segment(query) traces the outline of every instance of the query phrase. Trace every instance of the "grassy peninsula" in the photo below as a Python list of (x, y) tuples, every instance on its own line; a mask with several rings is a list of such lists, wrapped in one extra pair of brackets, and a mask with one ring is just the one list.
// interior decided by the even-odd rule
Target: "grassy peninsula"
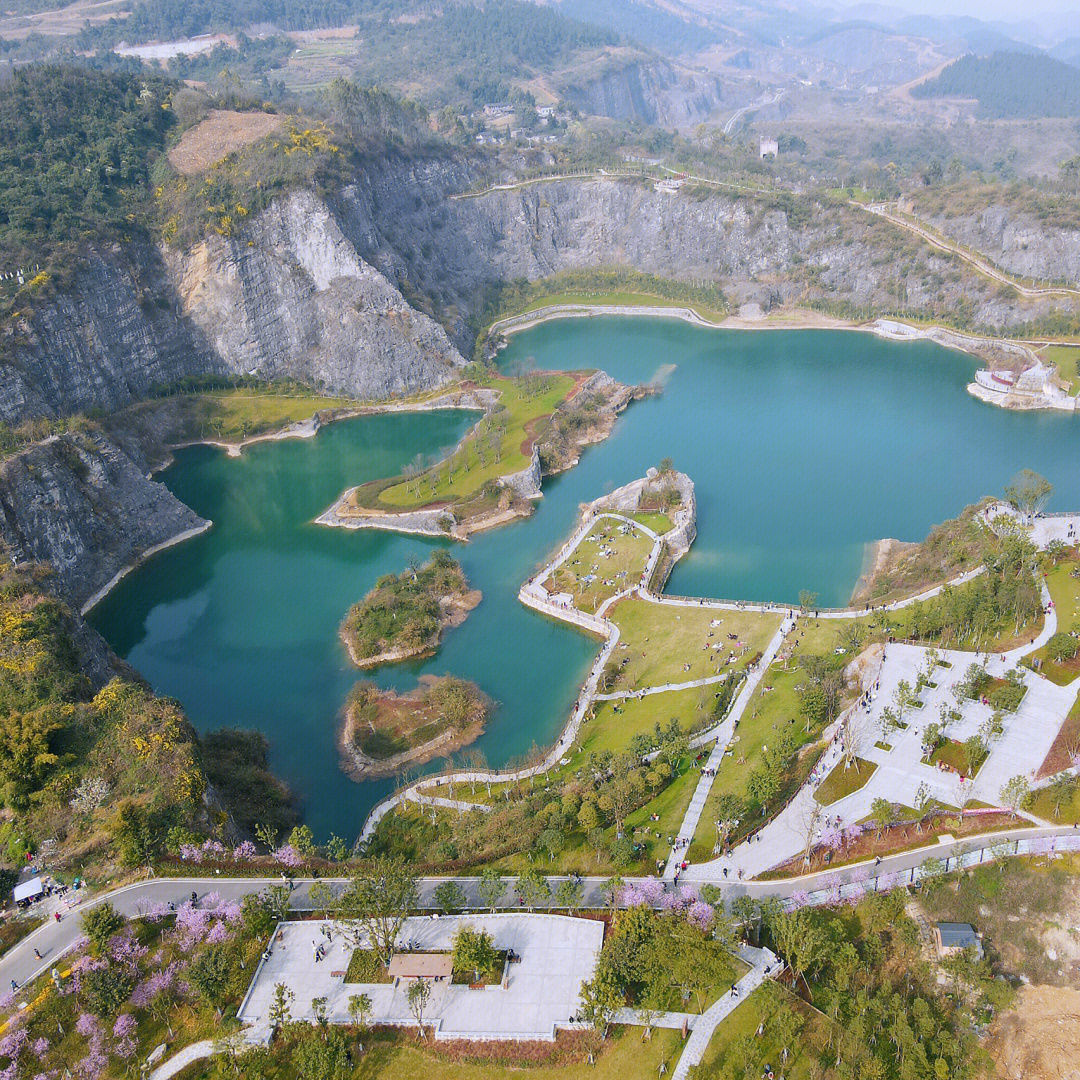
[(560, 471), (576, 462), (579, 447), (607, 437), (616, 416), (632, 398), (654, 391), (650, 388), (627, 388), (599, 372), (532, 372), (518, 376), (505, 376), (476, 363), (467, 372), (469, 378), (455, 387), (461, 405), (484, 409), (484, 416), (449, 455), (432, 463), (418, 456), (397, 476), (370, 482), (349, 490), (328, 513), (336, 519), (331, 523), (347, 525), (356, 520), (379, 522), (420, 512), (441, 512), (443, 529), (457, 538), (531, 512), (531, 500), (539, 494), (540, 474)]
[(383, 575), (362, 601), (350, 608), (341, 626), (341, 635), (354, 663), (361, 668), (420, 656), (435, 651), (445, 627), (459, 625), (483, 597), (479, 590), (471, 590), (460, 565), (447, 551), (436, 551), (424, 566), (413, 566), (399, 574)]
[(482, 732), (489, 710), (489, 701), (474, 683), (450, 676), (438, 678), (428, 676), (421, 679), (421, 686), (406, 694), (381, 690), (369, 681), (358, 682), (350, 694), (340, 741), (343, 768), (353, 778), (358, 780), (393, 774), (409, 764), (418, 764), (452, 752), (474, 741)]

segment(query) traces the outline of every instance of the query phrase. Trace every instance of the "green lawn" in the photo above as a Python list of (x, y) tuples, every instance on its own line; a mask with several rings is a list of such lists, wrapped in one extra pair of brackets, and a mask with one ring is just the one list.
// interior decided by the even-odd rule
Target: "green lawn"
[[(787, 670), (782, 662), (774, 662), (764, 675), (736, 729), (733, 752), (723, 758), (707, 799), (690, 851), (691, 861), (701, 862), (711, 858), (717, 837), (715, 825), (720, 798), (731, 792), (745, 799), (747, 778), (761, 764), (762, 748), (784, 728), (795, 735), (803, 748), (817, 737), (805, 731), (805, 725), (799, 717), (795, 687), (805, 681), (805, 675), (792, 663)], [(817, 755), (811, 752), (801, 758), (796, 769), (785, 780), (784, 789), (773, 802), (773, 810), (779, 810), (785, 796), (793, 793), (809, 772)], [(769, 819), (755, 816), (735, 830), (733, 839), (743, 836)]]
[[(669, 1076), (683, 1047), (679, 1031), (654, 1029), (650, 1040), (644, 1041), (641, 1027), (614, 1026), (607, 1039), (600, 1043), (593, 1066), (586, 1063), (581, 1035), (562, 1035), (551, 1049), (552, 1061), (539, 1060), (524, 1046), (518, 1064), (513, 1049), (506, 1053), (489, 1054), (481, 1044), (474, 1059), (455, 1060), (459, 1055), (428, 1040), (419, 1042), (414, 1032), (378, 1028), (363, 1035), (364, 1053), (353, 1050), (353, 1066), (339, 1076), (345, 1080), (494, 1080), (521, 1073), (535, 1080), (656, 1080), (663, 1062)], [(233, 1080), (237, 1073), (228, 1054), (192, 1064), (177, 1075), (180, 1080)], [(259, 1075), (267, 1080), (307, 1080), (284, 1055), (275, 1054), (271, 1062), (259, 1065)]]
[(1071, 384), (1069, 391), (1070, 396), (1076, 396), (1080, 389), (1080, 372), (1078, 368), (1080, 364), (1080, 347), (1057, 345), (1050, 345), (1040, 350), (1042, 357), (1049, 362), (1054, 363), (1061, 378)]
[[(967, 755), (964, 745), (956, 740), (946, 739), (931, 753), (929, 765), (945, 764), (956, 772), (968, 776), (968, 762)], [(972, 775), (977, 773), (987, 755), (984, 753), (974, 764)]]
[(873, 200), (873, 195), (868, 191), (859, 187), (843, 188), (835, 187), (826, 189), (826, 193), (830, 196), (837, 198), (848, 200), (853, 200), (862, 204), (870, 204)]
[[(632, 689), (693, 680), (739, 670), (762, 652), (780, 625), (780, 612), (733, 611), (665, 605), (628, 597), (620, 602), (608, 614), (621, 631), (621, 642), (614, 655), (617, 660), (628, 659), (616, 689)], [(712, 648), (719, 643), (723, 648)]]
[[(167, 399), (167, 406), (180, 414), (183, 437), (194, 439), (204, 438), (230, 442), (240, 441), (251, 436), (273, 432), (291, 424), (306, 420), (319, 411), (349, 407), (357, 403), (351, 399), (303, 393), (268, 393), (244, 389), (197, 392)], [(136, 406), (140, 412), (157, 407), (164, 407), (165, 402), (153, 401)]]
[(640, 530), (621, 533), (622, 523), (609, 518), (600, 518), (571, 555), (553, 574), (551, 584), (554, 592), (572, 594), (576, 608), (593, 614), (603, 602), (616, 593), (638, 584), (655, 542)]
[(595, 718), (584, 723), (574, 752), (581, 755), (608, 750), (619, 753), (627, 749), (634, 736), (641, 733), (651, 733), (657, 723), (665, 727), (673, 718), (678, 718), (684, 733), (704, 727), (715, 690), (709, 686), (646, 695), (642, 698), (597, 702), (595, 706)]
[[(366, 1057), (355, 1073), (356, 1078), (376, 1077), (380, 1080), (415, 1080), (419, 1077), (429, 1080), (497, 1080), (521, 1071), (534, 1080), (656, 1080), (661, 1063), (666, 1063), (669, 1076), (681, 1051), (682, 1042), (679, 1031), (655, 1029), (649, 1041), (642, 1041), (642, 1028), (615, 1026), (592, 1065), (585, 1064), (583, 1053), (578, 1060), (556, 1066), (530, 1065), (525, 1069), (510, 1068), (498, 1063), (472, 1063), (447, 1061), (417, 1045), (415, 1038), (404, 1038), (388, 1053), (377, 1062), (369, 1062)], [(381, 1055), (377, 1044), (372, 1054)]]
[(481, 420), (451, 457), (423, 470), (415, 480), (394, 480), (387, 484), (364, 485), (355, 494), (359, 506), (376, 505), (385, 509), (410, 509), (436, 502), (461, 502), (479, 494), (486, 483), (523, 470), (530, 462), (533, 442), (540, 437), (550, 416), (567, 397), (580, 379), (574, 374), (543, 374), (514, 377), (495, 375), (484, 380), (482, 385), (500, 391), (499, 409)]
[(1046, 788), (1037, 791), (1031, 804), (1028, 808), (1030, 812), (1043, 819), (1058, 824), (1075, 824), (1080, 822), (1080, 785), (1073, 789), (1071, 798), (1056, 808)]
[(843, 761), (837, 764), (818, 788), (815, 794), (816, 799), (822, 806), (828, 806), (862, 788), (868, 781), (876, 770), (876, 764), (857, 757), (850, 767), (846, 767)]
[[(1059, 632), (1067, 632), (1080, 628), (1080, 559), (1068, 558), (1059, 562), (1046, 573), (1045, 580), (1056, 608)], [(1045, 646), (1027, 658), (1027, 663), (1037, 657), (1041, 662), (1040, 673), (1058, 685), (1066, 685), (1080, 674), (1080, 658), (1060, 663), (1050, 659)]]
[(657, 534), (662, 535), (671, 530), (673, 524), (670, 518), (664, 513), (656, 511), (635, 511), (625, 515), (637, 521)]
[[(774, 983), (768, 983), (755, 991), (718, 1025), (706, 1050), (699, 1071), (702, 1077), (740, 1076), (755, 1077), (763, 1075), (765, 1064), (771, 1065), (777, 1077), (783, 1076), (788, 1080), (807, 1080), (818, 1075), (818, 1055), (812, 1046), (815, 1041), (820, 1042), (829, 1022), (823, 1015), (814, 1011), (786, 988)], [(775, 1016), (785, 1006), (796, 1012), (803, 1022), (802, 1030), (789, 1049), (787, 1062), (782, 1059), (783, 1048), (777, 1040)], [(756, 1033), (763, 1023), (764, 1029), (760, 1038)]]

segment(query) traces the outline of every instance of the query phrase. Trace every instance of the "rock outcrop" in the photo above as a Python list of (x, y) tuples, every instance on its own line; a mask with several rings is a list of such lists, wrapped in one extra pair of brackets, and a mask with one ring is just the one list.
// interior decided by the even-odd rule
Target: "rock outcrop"
[[(455, 199), (478, 184), (477, 164), (468, 155), (388, 156), (357, 174), (355, 181), (325, 198), (306, 190), (279, 198), (235, 237), (209, 237), (185, 251), (133, 244), (92, 255), (71, 272), (72, 281), (8, 329), (7, 362), (0, 364), (0, 419), (10, 422), (99, 408), (111, 410), (183, 376), (209, 372), (255, 373), (268, 379), (290, 376), (323, 389), (377, 401), (449, 383), (473, 347), (476, 321), (487, 288), (502, 280), (541, 278), (565, 270), (626, 266), (668, 278), (719, 280), (732, 296), (766, 297), (761, 306), (826, 299), (862, 310), (895, 307), (895, 283), (902, 264), (908, 309), (951, 312), (962, 306), (975, 325), (1008, 326), (1080, 304), (1055, 299), (1021, 303), (967, 267), (914, 241), (897, 227), (850, 208), (834, 206), (809, 216), (781, 199), (765, 202), (718, 192), (661, 192), (644, 180), (577, 178)], [(973, 223), (955, 219), (948, 230), (1022, 273), (1067, 277), (1080, 254), (1080, 232), (1048, 231), (1005, 210), (992, 210)], [(419, 308), (438, 312), (446, 329)]]
[(76, 608), (82, 607), (121, 573), (152, 551), (210, 526), (160, 483), (148, 479), (146, 463), (134, 448), (123, 448), (98, 435), (67, 434), (53, 437), (13, 457), (0, 466), (0, 536), (15, 559), (49, 562), (55, 570), (55, 591)]
[(299, 191), (272, 204), (240, 239), (210, 238), (184, 253), (167, 253), (170, 276), (183, 312), (227, 369), (273, 379), (289, 376), (330, 391), (361, 398), (380, 400), (434, 388), (451, 381), (464, 361), (439, 324), (407, 303), (398, 289), (361, 258), (326, 205), (311, 192)]
[(91, 254), (71, 272), (71, 283), (6, 328), (8, 362), (0, 364), (0, 420), (14, 424), (31, 417), (65, 415), (93, 409), (113, 410), (147, 395), (153, 386), (173, 383), (185, 376), (213, 373), (256, 374), (269, 380), (289, 376), (329, 392), (376, 400), (432, 389), (453, 380), (464, 360), (439, 324), (407, 303), (399, 289), (360, 256), (324, 202), (310, 192), (300, 191), (272, 203), (241, 238), (210, 237), (184, 252), (143, 244)]
[(223, 370), (223, 364), (205, 347), (189, 322), (180, 317), (170, 297), (166, 271), (154, 246), (145, 245), (117, 246), (91, 255), (70, 270), (70, 283), (56, 285), (56, 298), (36, 305), (30, 314), (18, 318), (2, 331), (12, 339), (4, 343), (14, 362), (0, 362), (0, 420), (16, 423), (30, 417), (67, 415), (96, 408), (112, 411), (146, 395), (154, 383), (168, 384), (185, 376)]
[(1032, 277), (1044, 281), (1075, 281), (1080, 265), (1080, 230), (1045, 223), (1033, 214), (1017, 210), (1004, 205), (989, 205), (976, 213), (951, 216), (931, 215), (926, 220), (944, 234), (972, 249), (983, 253), (999, 266), (1021, 277)]
[(792, 204), (739, 198), (720, 192), (659, 192), (647, 181), (613, 178), (575, 178), (512, 189), (495, 189), (468, 199), (451, 197), (476, 185), (465, 158), (402, 161), (365, 174), (334, 198), (334, 212), (364, 258), (396, 282), (408, 282), (453, 315), (452, 336), (461, 351), (472, 348), (472, 321), (486, 287), (503, 280), (543, 278), (561, 271), (620, 266), (679, 280), (718, 280), (732, 294), (749, 285), (769, 295), (769, 304), (826, 299), (859, 309), (895, 307), (895, 280), (903, 264), (908, 307), (951, 314), (960, 307), (970, 312), (973, 323), (1004, 327), (1062, 309), (1069, 301), (1018, 302), (970, 268), (925, 245), (912, 246), (912, 237), (894, 225), (848, 207), (834, 206), (807, 217)]

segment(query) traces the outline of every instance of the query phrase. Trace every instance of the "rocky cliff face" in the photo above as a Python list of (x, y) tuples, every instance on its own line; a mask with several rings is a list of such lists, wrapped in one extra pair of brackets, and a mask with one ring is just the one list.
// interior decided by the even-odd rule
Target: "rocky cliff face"
[(309, 192), (299, 192), (272, 205), (241, 239), (209, 238), (186, 253), (143, 246), (91, 255), (73, 274), (74, 284), (9, 328), (14, 362), (0, 364), (0, 420), (15, 423), (32, 416), (54, 416), (97, 408), (113, 410), (146, 395), (151, 386), (206, 372), (254, 373), (269, 379), (288, 375), (330, 391), (363, 398), (380, 399), (437, 387), (451, 380), (464, 361), (438, 323), (408, 305), (397, 288), (361, 258), (324, 204)]
[(988, 206), (977, 214), (951, 217), (936, 216), (927, 219), (942, 232), (969, 247), (982, 252), (1001, 267), (1021, 276), (1031, 276), (1044, 280), (1064, 280), (1075, 281), (1080, 274), (1080, 231), (1044, 225), (1033, 215), (1022, 213), (1004, 206)]
[(163, 484), (148, 479), (146, 462), (135, 448), (123, 448), (98, 435), (68, 434), (48, 439), (0, 465), (0, 536), (16, 559), (49, 562), (55, 570), (55, 591), (77, 608), (108, 584), (122, 568), (136, 563), (144, 553), (190, 531), (206, 527), (208, 523), (173, 496)]
[[(614, 66), (582, 86), (568, 85), (563, 95), (584, 112), (620, 120), (627, 120), (680, 128), (700, 123), (722, 104), (738, 100), (739, 88), (728, 88), (728, 94), (717, 76), (688, 71), (665, 61), (650, 63), (633, 62)], [(739, 99), (738, 104), (748, 103)]]
[(896, 307), (898, 281), (904, 281), (905, 305), (947, 310), (962, 302), (970, 306), (975, 322), (1001, 326), (1031, 318), (1055, 304), (1021, 306), (1002, 297), (996, 287), (966, 267), (918, 243), (892, 225), (850, 208), (822, 209), (808, 221), (795, 220), (784, 210), (718, 193), (662, 193), (639, 181), (610, 179), (560, 181), (462, 199), (449, 197), (470, 187), (471, 177), (461, 161), (426, 161), (370, 174), (348, 188), (334, 204), (343, 228), (366, 258), (395, 280), (406, 278), (457, 315), (453, 337), (462, 350), (471, 346), (466, 317), (475, 310), (485, 286), (501, 279), (540, 278), (562, 270), (621, 265), (677, 279), (718, 279), (733, 296), (751, 287), (777, 301), (826, 297), (860, 306)]
[[(846, 208), (822, 210), (806, 221), (756, 201), (715, 193), (658, 193), (648, 184), (626, 180), (567, 180), (461, 199), (451, 197), (474, 186), (476, 176), (467, 156), (390, 157), (326, 201), (307, 191), (279, 199), (237, 238), (212, 237), (185, 252), (132, 247), (96, 255), (74, 274), (75, 284), (18, 324), (12, 363), (0, 364), (0, 419), (10, 421), (95, 408), (114, 409), (184, 375), (215, 371), (294, 377), (330, 391), (378, 400), (451, 382), (472, 345), (473, 321), (487, 285), (517, 277), (536, 279), (562, 270), (627, 265), (666, 277), (719, 279), (731, 296), (773, 303), (819, 297), (886, 309), (898, 307), (898, 281), (907, 308), (946, 311), (964, 303), (976, 323), (1004, 326), (1036, 317), (1060, 302), (1021, 306), (964, 266), (941, 256), (888, 224)], [(952, 219), (948, 229), (1022, 274), (1071, 276), (1080, 255), (1080, 233), (1051, 233), (999, 209), (970, 220)], [(404, 295), (425, 297), (451, 331), (405, 301)]]
[(58, 290), (59, 296), (6, 328), (15, 363), (0, 363), (0, 421), (17, 422), (31, 416), (58, 416), (95, 408), (115, 409), (145, 395), (154, 383), (169, 383), (183, 376), (221, 370), (221, 363), (206, 349), (188, 322), (179, 317), (169, 294), (167, 274), (156, 249), (149, 245), (116, 246), (104, 252), (91, 254), (82, 265), (72, 268), (72, 285)]
[(188, 252), (168, 254), (169, 274), (184, 313), (227, 369), (273, 379), (288, 375), (331, 391), (369, 399), (382, 399), (433, 388), (452, 380), (464, 361), (438, 323), (408, 305), (397, 288), (360, 257), (325, 204), (309, 192), (298, 192), (273, 204), (240, 239), (209, 238)]

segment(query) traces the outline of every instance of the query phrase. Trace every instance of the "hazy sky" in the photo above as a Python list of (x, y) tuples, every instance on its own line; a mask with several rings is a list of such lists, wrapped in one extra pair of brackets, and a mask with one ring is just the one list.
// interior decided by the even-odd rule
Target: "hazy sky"
[(915, 12), (940, 15), (945, 14), (968, 15), (984, 19), (996, 19), (1021, 22), (1037, 17), (1041, 14), (1064, 13), (1075, 15), (1080, 14), (1080, 0), (1036, 0), (1032, 3), (1021, 3), (1016, 0), (897, 0), (883, 0), (883, 2)]

